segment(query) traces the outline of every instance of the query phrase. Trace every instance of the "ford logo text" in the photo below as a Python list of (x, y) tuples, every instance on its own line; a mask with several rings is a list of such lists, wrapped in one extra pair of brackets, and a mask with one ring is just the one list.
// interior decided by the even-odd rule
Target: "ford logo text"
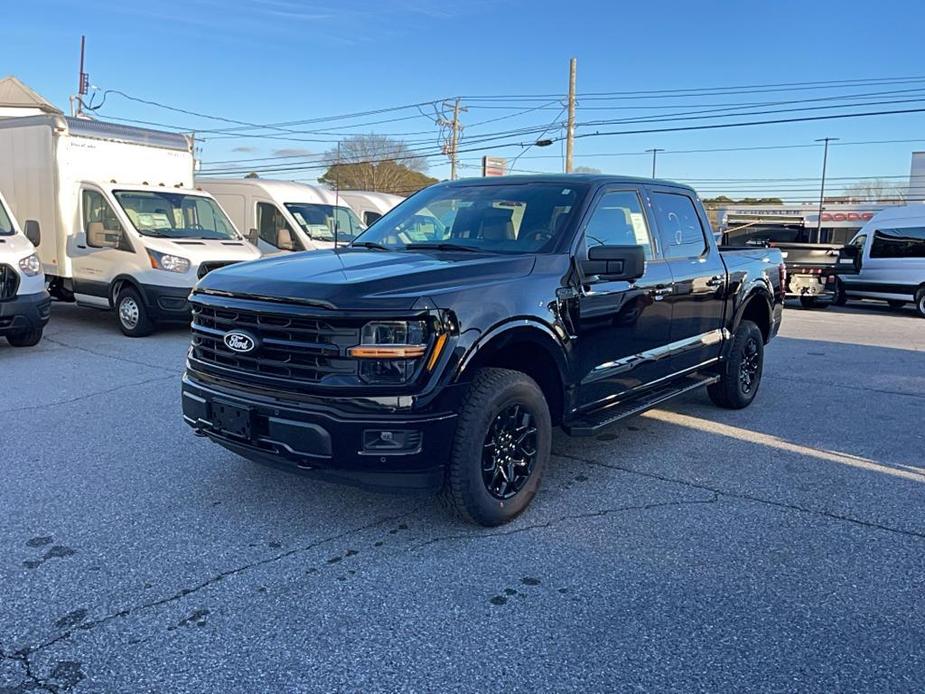
[(226, 346), (231, 350), (238, 353), (247, 353), (253, 351), (256, 347), (256, 341), (254, 337), (246, 333), (238, 331), (233, 331), (226, 333), (223, 339)]

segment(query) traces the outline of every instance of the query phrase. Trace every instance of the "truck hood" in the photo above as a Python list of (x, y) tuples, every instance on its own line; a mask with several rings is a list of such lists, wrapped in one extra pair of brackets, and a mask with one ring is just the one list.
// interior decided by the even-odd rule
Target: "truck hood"
[(239, 261), (254, 260), (260, 257), (260, 252), (246, 240), (189, 239), (171, 239), (146, 236), (143, 241), (145, 247), (159, 252), (180, 256), (189, 259), (194, 267), (203, 262), (228, 261)]
[(36, 253), (36, 249), (26, 237), (20, 233), (17, 232), (11, 235), (0, 235), (0, 262), (15, 265), (21, 259)]
[(290, 254), (227, 267), (212, 272), (198, 283), (197, 289), (246, 296), (315, 303), (333, 308), (410, 308), (421, 296), (434, 297), (454, 291), (484, 291), (488, 286), (511, 282), (530, 274), (535, 264), (533, 255), (506, 255), (459, 252), (421, 251), (390, 252), (361, 249), (344, 248)]

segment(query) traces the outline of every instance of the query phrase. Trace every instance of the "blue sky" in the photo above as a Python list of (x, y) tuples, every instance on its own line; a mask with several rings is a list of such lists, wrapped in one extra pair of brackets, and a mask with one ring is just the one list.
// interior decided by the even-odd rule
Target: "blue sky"
[[(409, 104), (458, 95), (562, 94), (567, 87), (568, 58), (577, 56), (579, 94), (925, 76), (919, 61), (925, 6), (910, 2), (669, 2), (658, 3), (510, 1), (431, 2), (427, 0), (341, 1), (258, 0), (247, 3), (195, 0), (116, 4), (102, 1), (34, 0), (5, 7), (0, 73), (14, 74), (64, 109), (75, 86), (80, 33), (88, 35), (87, 69), (94, 85), (193, 111), (253, 123), (280, 123)], [(829, 154), (833, 193), (846, 178), (908, 175), (910, 151), (925, 150), (925, 113), (717, 130), (581, 138), (576, 143), (576, 164), (618, 173), (649, 176), (651, 162), (644, 149), (660, 147), (659, 176), (693, 181), (707, 196), (725, 187), (739, 195), (785, 187), (787, 197), (812, 199), (812, 183), (716, 182), (705, 179), (811, 178), (819, 176), (821, 151), (811, 143), (823, 135), (842, 138)], [(851, 94), (860, 102), (893, 100), (905, 103), (855, 108), (859, 110), (925, 108), (925, 81), (888, 85), (847, 86), (836, 90), (819, 87), (747, 94), (601, 101), (579, 98), (578, 123), (714, 108), (725, 104), (799, 102), (757, 109), (827, 105), (814, 99)], [(322, 135), (275, 133), (273, 138), (236, 139), (204, 135), (203, 162), (294, 154), (288, 161), (307, 162), (330, 147), (337, 133), (332, 128), (390, 118), (401, 119), (359, 129), (400, 135), (431, 152), (438, 132), (427, 115), (409, 109), (366, 119), (297, 127), (328, 130)], [(547, 137), (560, 137), (558, 100), (507, 101), (465, 100), (464, 124), (503, 117), (503, 121), (467, 127), (462, 144), (499, 130), (551, 126)], [(99, 112), (102, 117), (139, 119), (201, 130), (228, 128), (229, 124), (164, 110), (111, 95)], [(561, 171), (560, 145), (523, 152), (516, 167), (536, 171)], [(514, 158), (521, 146), (464, 154), (462, 174), (477, 175), (477, 158), (484, 152)], [(789, 149), (688, 153), (679, 151), (788, 145)], [(431, 175), (446, 177), (446, 159), (431, 158)], [(578, 133), (626, 129), (630, 126), (579, 126)], [(318, 173), (304, 170), (279, 176), (310, 181)], [(530, 141), (535, 135), (498, 139), (498, 143)], [(875, 140), (912, 140), (916, 142), (854, 145)], [(763, 118), (810, 115), (796, 112)]]

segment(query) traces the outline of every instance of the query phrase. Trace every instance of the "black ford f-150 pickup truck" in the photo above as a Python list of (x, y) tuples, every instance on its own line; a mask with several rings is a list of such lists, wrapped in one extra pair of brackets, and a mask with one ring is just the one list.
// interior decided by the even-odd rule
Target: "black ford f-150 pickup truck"
[(764, 345), (776, 334), (781, 320), (785, 270), (779, 250), (767, 248), (718, 249), (695, 191), (669, 182), (608, 176), (552, 175), (467, 180), (438, 184), (416, 194), (385, 215), (346, 248), (288, 255), (230, 266), (206, 275), (192, 292), (193, 336), (182, 386), (183, 418), (196, 432), (249, 459), (363, 485), (437, 491), (467, 520), (487, 525), (503, 524), (521, 512), (534, 496), (549, 458), (553, 426), (581, 436), (704, 385), (715, 404), (736, 409), (750, 404), (762, 377)]

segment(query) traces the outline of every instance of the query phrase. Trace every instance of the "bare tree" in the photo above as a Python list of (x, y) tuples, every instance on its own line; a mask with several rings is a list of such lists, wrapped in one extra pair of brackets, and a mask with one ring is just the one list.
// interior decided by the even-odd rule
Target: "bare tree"
[(427, 159), (412, 151), (405, 142), (380, 135), (371, 134), (352, 136), (342, 141), (339, 148), (332, 149), (324, 155), (329, 167), (318, 181), (341, 188), (395, 193), (405, 195), (437, 181), (423, 174), (428, 168)]
[(573, 169), (573, 173), (594, 174), (601, 174), (602, 170), (594, 167), (587, 166), (578, 166)]
[(843, 195), (853, 202), (904, 202), (907, 195), (906, 187), (878, 178), (873, 178), (860, 181), (844, 188)]

